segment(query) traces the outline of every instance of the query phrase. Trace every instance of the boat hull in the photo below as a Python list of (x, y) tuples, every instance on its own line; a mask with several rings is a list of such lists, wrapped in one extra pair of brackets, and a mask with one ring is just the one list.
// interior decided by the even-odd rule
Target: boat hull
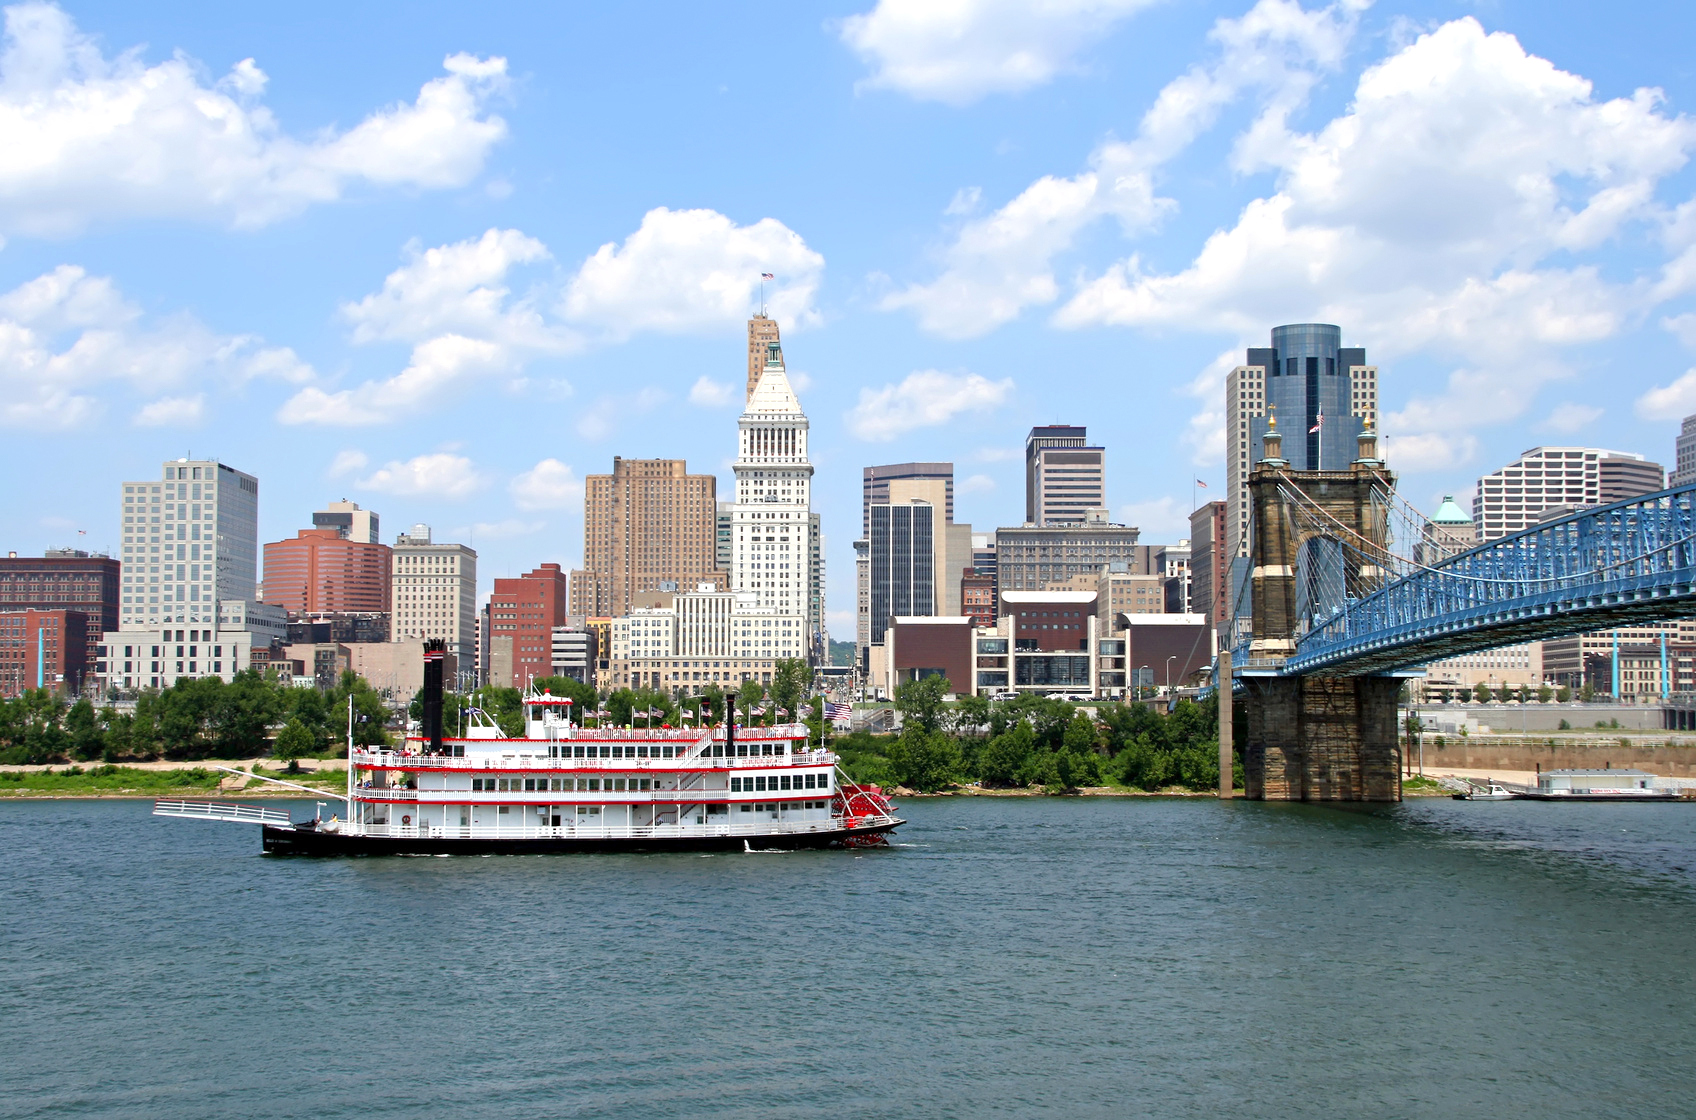
[(803, 833), (777, 833), (765, 835), (715, 835), (660, 837), (581, 837), (561, 836), (518, 838), (480, 837), (401, 837), (353, 835), (307, 828), (263, 827), (263, 850), (267, 855), (332, 857), (343, 856), (394, 856), (586, 854), (632, 852), (728, 852), (818, 849), (872, 842), (906, 822), (898, 818), (872, 825)]

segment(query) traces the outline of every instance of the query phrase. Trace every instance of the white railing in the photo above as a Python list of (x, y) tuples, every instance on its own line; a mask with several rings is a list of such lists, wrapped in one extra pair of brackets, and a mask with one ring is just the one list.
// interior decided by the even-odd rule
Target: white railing
[(289, 827), (293, 823), (287, 811), (226, 802), (161, 799), (155, 802), (153, 815), (191, 819), (227, 821)]
[(757, 755), (730, 757), (699, 756), (691, 758), (552, 758), (544, 752), (521, 752), (467, 756), (423, 755), (400, 752), (353, 752), (353, 765), (385, 769), (478, 771), (507, 769), (526, 770), (549, 769), (617, 770), (677, 768), (681, 764), (707, 764), (714, 768), (768, 768), (811, 765), (835, 765), (838, 759), (831, 751), (816, 750), (782, 755)]
[(858, 817), (851, 822), (840, 819), (814, 821), (713, 825), (589, 826), (528, 827), (490, 825), (454, 826), (338, 823), (329, 830), (346, 835), (414, 839), (489, 839), (508, 840), (567, 839), (590, 840), (725, 837), (753, 839), (770, 836), (819, 834), (844, 831), (849, 828), (865, 828), (895, 825), (898, 819), (891, 816)]
[(415, 789), (408, 789), (393, 787), (381, 787), (361, 788), (356, 786), (354, 790), (354, 796), (356, 800), (372, 801), (417, 801), (419, 792)]
[(657, 805), (750, 803), (828, 800), (837, 795), (838, 789), (742, 791), (732, 793), (726, 789), (693, 788), (621, 791), (613, 790), (518, 790), (486, 791), (431, 789), (395, 791), (354, 787), (354, 802), (416, 802), (426, 805), (456, 804), (591, 805)]

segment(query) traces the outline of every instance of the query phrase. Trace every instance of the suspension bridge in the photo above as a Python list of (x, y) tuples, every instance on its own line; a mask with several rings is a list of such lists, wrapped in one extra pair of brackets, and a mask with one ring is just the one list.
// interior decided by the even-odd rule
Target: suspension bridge
[(1249, 481), (1253, 524), (1247, 610), (1239, 614), (1240, 639), (1228, 659), (1238, 701), (1247, 706), (1247, 740), (1242, 744), (1250, 798), (1391, 801), (1400, 797), (1396, 706), (1403, 676), (1431, 661), (1509, 644), (1696, 614), (1696, 484), (1560, 516), (1516, 534), (1479, 545), (1452, 536), (1396, 495), (1394, 475), (1378, 457), (1376, 432), (1360, 433), (1358, 458), (1345, 470), (1292, 471), (1281, 455), (1281, 437), (1273, 424)]

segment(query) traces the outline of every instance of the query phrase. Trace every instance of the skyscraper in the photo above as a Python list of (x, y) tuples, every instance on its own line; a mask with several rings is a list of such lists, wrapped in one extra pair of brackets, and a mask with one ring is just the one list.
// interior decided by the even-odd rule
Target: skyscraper
[(952, 522), (954, 510), (954, 469), (952, 463), (938, 462), (912, 462), (864, 467), (862, 471), (862, 537), (870, 533), (870, 508), (875, 503), (887, 503), (891, 501), (890, 483), (897, 481), (934, 481), (940, 484), (941, 505), (945, 519)]
[(476, 662), (476, 631), (477, 551), (461, 543), (433, 542), (431, 526), (421, 523), (398, 535), (392, 550), (393, 610), (392, 636), (395, 641), (420, 641), (436, 637), (446, 641), (462, 672), (474, 669)]
[(940, 525), (936, 507), (927, 501), (913, 500), (900, 503), (876, 503), (870, 509), (868, 642), (873, 646), (882, 643), (892, 616), (930, 616), (939, 614), (936, 553), (938, 542), (935, 536)]
[(1668, 486), (1679, 486), (1696, 481), (1696, 415), (1684, 417), (1681, 430), (1676, 440), (1675, 447), (1675, 467), (1668, 482)]
[(779, 331), (777, 321), (766, 316), (762, 311), (748, 321), (748, 362), (745, 403), (751, 399), (765, 368), (768, 355), (772, 353), (774, 347), (781, 353)]
[(380, 544), (379, 517), (374, 511), (364, 510), (356, 503), (344, 499), (329, 504), (325, 510), (313, 512), (313, 528), (334, 529), (343, 538), (363, 543)]
[(1227, 557), (1247, 556), (1249, 545), (1248, 475), (1259, 456), (1269, 408), (1276, 411), (1284, 438), (1283, 454), (1293, 470), (1345, 469), (1357, 453), (1355, 437), (1364, 427), (1365, 417), (1377, 415), (1377, 368), (1367, 364), (1365, 348), (1342, 348), (1340, 327), (1326, 324), (1295, 324), (1272, 328), (1270, 348), (1249, 348), (1244, 365), (1234, 368), (1227, 377), (1226, 400), (1227, 442)]
[(738, 454), (733, 466), (735, 478), (731, 584), (733, 590), (752, 593), (758, 606), (771, 609), (779, 616), (799, 616), (805, 620), (809, 649), (816, 648), (824, 631), (822, 588), (814, 589), (823, 566), (813, 541), (817, 523), (810, 509), (810, 490), (813, 471), (808, 452), (809, 422), (788, 380), (781, 350), (775, 339), (769, 342), (759, 380), (738, 423)]
[(300, 530), (296, 537), (264, 545), (266, 604), (278, 606), (295, 614), (347, 612), (388, 614), (391, 609), (390, 586), (390, 549), (385, 545), (344, 537), (335, 526)]
[(552, 675), (553, 630), (566, 624), (567, 577), (558, 564), (546, 563), (520, 577), (496, 579), (488, 605), (488, 664), (483, 682), (493, 686), (523, 688), (536, 678)]
[(1087, 446), (1087, 428), (1079, 426), (1054, 425), (1033, 427), (1026, 441), (1026, 523), (1037, 527), (1080, 524), (1092, 519), (1092, 511), (1103, 511), (1093, 519), (1105, 520), (1106, 500), (1105, 493), (1104, 448)]
[(716, 475), (688, 475), (686, 461), (678, 459), (614, 459), (612, 474), (585, 476), (585, 567), (572, 575), (570, 613), (587, 617), (622, 615), (629, 610), (636, 593), (657, 590), (663, 582), (691, 587), (702, 581), (720, 582), (726, 577), (717, 569), (717, 527)]
[(1519, 531), (1564, 512), (1619, 501), (1661, 489), (1664, 479), (1661, 467), (1637, 454), (1582, 447), (1535, 447), (1523, 453), (1513, 462), (1479, 479), (1473, 500), (1472, 520), (1482, 541), (1490, 541)]
[(217, 600), (255, 600), (259, 549), (257, 529), (258, 479), (213, 460), (179, 460), (164, 462), (159, 481), (132, 481), (121, 484), (123, 530), (121, 628), (129, 625), (150, 626), (156, 623), (217, 624)]

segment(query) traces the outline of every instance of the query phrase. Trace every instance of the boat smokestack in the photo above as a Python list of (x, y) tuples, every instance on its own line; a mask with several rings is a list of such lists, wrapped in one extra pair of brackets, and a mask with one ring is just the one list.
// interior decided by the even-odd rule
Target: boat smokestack
[(729, 709), (725, 722), (726, 732), (726, 740), (725, 753), (726, 757), (734, 757), (736, 753), (735, 748), (735, 714), (733, 704)]
[(433, 752), (441, 752), (442, 740), (445, 639), (430, 639), (425, 642), (423, 674), (423, 703), (421, 732), (429, 741), (429, 749)]

